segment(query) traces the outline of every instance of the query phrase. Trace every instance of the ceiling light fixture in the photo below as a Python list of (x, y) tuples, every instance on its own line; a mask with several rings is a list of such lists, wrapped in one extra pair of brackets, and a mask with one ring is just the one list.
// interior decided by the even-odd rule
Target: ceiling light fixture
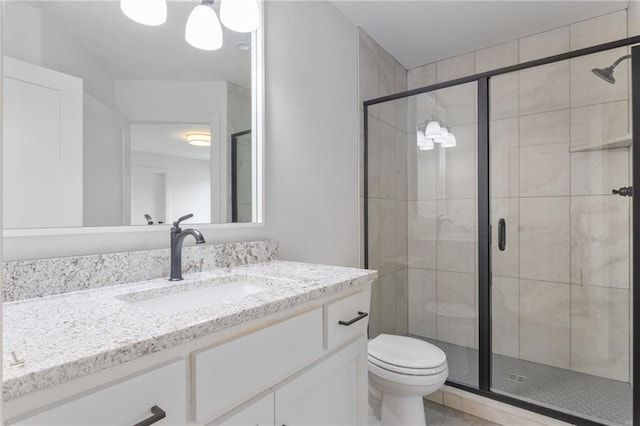
[(120, 7), (122, 12), (129, 18), (138, 23), (150, 26), (156, 26), (164, 24), (167, 18), (167, 5), (166, 0), (120, 0)]
[(220, 11), (220, 18), (223, 24), (228, 28), (237, 32), (251, 32), (256, 30), (259, 25), (259, 8), (256, 0), (222, 0)]
[(197, 146), (211, 146), (211, 135), (206, 133), (191, 133), (186, 135), (186, 142), (192, 145)]
[(210, 51), (216, 50), (222, 47), (223, 41), (222, 27), (214, 10), (211, 6), (213, 5), (213, 0), (203, 0), (201, 4), (195, 7), (190, 14), (187, 21), (185, 31), (185, 40), (191, 45), (199, 49)]

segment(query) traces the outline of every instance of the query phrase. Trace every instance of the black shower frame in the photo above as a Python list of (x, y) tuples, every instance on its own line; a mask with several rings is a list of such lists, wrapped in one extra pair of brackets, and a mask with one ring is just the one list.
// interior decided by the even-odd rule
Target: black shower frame
[(231, 222), (234, 223), (238, 222), (238, 195), (237, 191), (238, 179), (238, 167), (237, 163), (238, 157), (237, 143), (239, 137), (249, 134), (253, 131), (250, 129), (244, 131), (238, 132), (230, 135), (231, 153), (231, 196), (232, 218)]
[[(364, 144), (363, 154), (364, 228), (364, 267), (369, 268), (368, 241), (368, 110), (370, 106), (419, 94), (473, 82), (477, 82), (478, 108), (478, 284), (479, 352), (479, 388), (448, 381), (447, 385), (574, 424), (585, 425), (603, 425), (598, 422), (500, 393), (491, 390), (491, 285), (490, 198), (489, 175), (490, 169), (489, 156), (489, 80), (493, 77), (513, 72), (606, 51), (617, 48), (640, 44), (640, 35), (555, 55), (423, 87), (369, 100), (363, 102)], [(631, 296), (633, 305), (632, 322), (633, 329), (632, 336), (632, 384), (640, 384), (640, 299), (640, 216), (640, 195), (632, 198), (633, 213), (632, 218), (632, 273), (632, 277)], [(640, 46), (632, 47), (631, 83), (632, 111), (632, 186), (640, 192)], [(633, 424), (640, 425), (640, 393), (633, 389)]]

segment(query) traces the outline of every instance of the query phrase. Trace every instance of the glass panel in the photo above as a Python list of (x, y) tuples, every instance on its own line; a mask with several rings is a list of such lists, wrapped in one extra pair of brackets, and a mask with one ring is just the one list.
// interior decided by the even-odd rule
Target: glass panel
[[(380, 271), (380, 278), (374, 285), (370, 326), (370, 338), (382, 333), (408, 335), (431, 342), (446, 352), (449, 365), (449, 380), (478, 387), (477, 231), (477, 109), (476, 104), (477, 86), (474, 82), (369, 107), (368, 123), (369, 267)], [(442, 129), (446, 129), (453, 137), (441, 138)]]
[(250, 130), (233, 134), (231, 138), (232, 148), (231, 162), (233, 162), (230, 173), (232, 174), (230, 181), (231, 191), (230, 190), (231, 198), (230, 202), (232, 222), (252, 222), (252, 216), (252, 135)]
[(632, 392), (630, 384), (630, 197), (612, 195), (612, 190), (630, 185), (630, 147), (631, 143), (629, 61), (622, 62), (615, 70), (615, 85), (600, 78), (591, 69), (607, 67), (629, 52), (626, 47), (499, 76), (490, 80), (490, 200), (492, 233), (492, 390), (607, 424), (631, 424)]

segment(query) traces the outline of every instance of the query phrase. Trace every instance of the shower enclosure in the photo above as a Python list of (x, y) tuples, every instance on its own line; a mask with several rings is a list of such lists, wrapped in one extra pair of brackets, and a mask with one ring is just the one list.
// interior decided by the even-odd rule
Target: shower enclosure
[(365, 144), (365, 266), (381, 272), (372, 297), (372, 314), (380, 317), (379, 326), (370, 329), (370, 338), (379, 333), (402, 334), (430, 341), (446, 352), (450, 369), (448, 384), (577, 424), (640, 425), (640, 393), (634, 393), (632, 383), (640, 379), (640, 363), (633, 355), (640, 333), (634, 329), (633, 300), (640, 297), (640, 284), (632, 276), (640, 253), (638, 229), (631, 226), (640, 219), (640, 201), (632, 196), (633, 187), (640, 188), (640, 149), (640, 132), (632, 128), (633, 118), (640, 119), (640, 46), (640, 37), (634, 37), (364, 102)]

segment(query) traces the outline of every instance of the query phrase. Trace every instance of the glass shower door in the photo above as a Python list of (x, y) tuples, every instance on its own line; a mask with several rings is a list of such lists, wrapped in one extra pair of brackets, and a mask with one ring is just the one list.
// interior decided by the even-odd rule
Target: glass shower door
[(412, 96), (408, 100), (407, 162), (408, 300), (408, 335), (434, 343), (446, 353), (449, 366), (449, 381), (478, 388), (478, 333), (477, 198), (477, 84), (472, 82)]
[(631, 128), (630, 61), (624, 59), (615, 69), (615, 84), (602, 78), (595, 69), (607, 67), (630, 52), (627, 47), (603, 52), (492, 77), (489, 88), (490, 211), (491, 239), (492, 391), (606, 424), (631, 424), (632, 415), (631, 362), (631, 200), (625, 188), (631, 186)]

